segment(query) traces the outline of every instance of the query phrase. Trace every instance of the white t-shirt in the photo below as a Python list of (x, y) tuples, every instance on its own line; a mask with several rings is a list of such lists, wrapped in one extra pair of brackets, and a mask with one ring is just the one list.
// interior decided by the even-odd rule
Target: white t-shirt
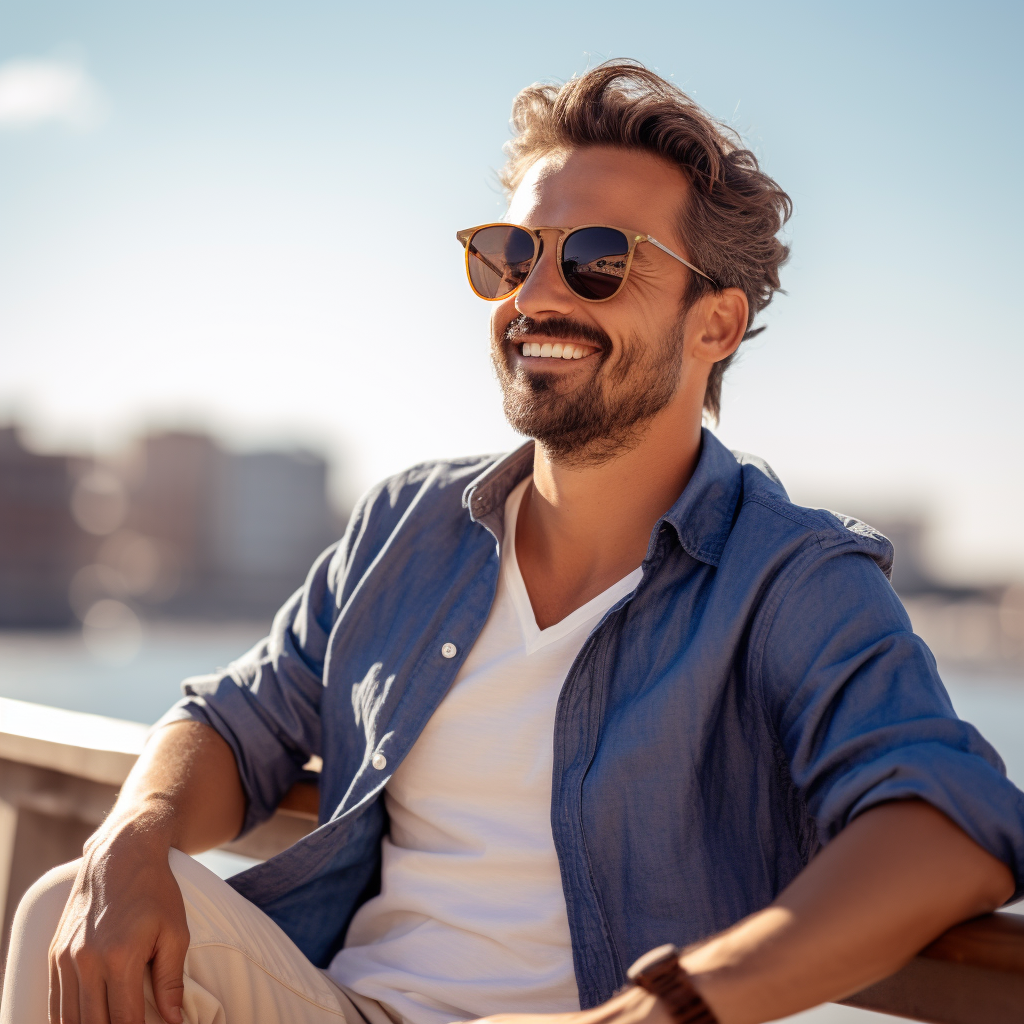
[(514, 542), (517, 514), (529, 476), (507, 498), (498, 590), (486, 624), (450, 690), (387, 785), (384, 798), (391, 822), (390, 835), (382, 840), (382, 892), (361, 907), (328, 971), (335, 980), (383, 1003), (414, 1024), (438, 1024), (504, 1012), (551, 1012), (579, 1010), (566, 908), (550, 821), (555, 708), (563, 682), (583, 643), (607, 610), (640, 583), (640, 568), (553, 626), (539, 631), (516, 559)]

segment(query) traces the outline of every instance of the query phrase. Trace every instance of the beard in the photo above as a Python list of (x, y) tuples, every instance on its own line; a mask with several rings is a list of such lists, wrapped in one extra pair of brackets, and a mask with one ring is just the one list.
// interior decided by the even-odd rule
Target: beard
[[(654, 345), (633, 334), (623, 343), (617, 362), (608, 366), (613, 346), (609, 336), (595, 327), (561, 317), (539, 321), (520, 315), (508, 324), (500, 336), (492, 335), (492, 360), (502, 391), (505, 417), (516, 432), (534, 438), (553, 462), (572, 467), (602, 464), (637, 447), (650, 420), (670, 402), (679, 385), (683, 339), (682, 319)], [(520, 342), (541, 337), (574, 340), (598, 346), (594, 368), (585, 380), (563, 379), (559, 373), (532, 372), (513, 361), (512, 350)]]

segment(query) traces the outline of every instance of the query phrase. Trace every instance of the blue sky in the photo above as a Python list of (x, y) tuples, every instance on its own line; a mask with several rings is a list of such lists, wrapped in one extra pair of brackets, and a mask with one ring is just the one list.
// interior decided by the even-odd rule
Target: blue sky
[[(764, 335), (752, 342), (726, 382), (720, 437), (769, 459), (797, 500), (863, 514), (895, 508), (930, 514), (934, 555), (951, 575), (1024, 576), (1024, 535), (1012, 510), (1023, 506), (1024, 358), (1018, 311), (1022, 257), (1020, 5), (665, 3), (558, 5), (270, 3), (0, 3), (0, 409), (24, 419), (40, 446), (108, 447), (145, 425), (204, 424), (237, 445), (306, 442), (334, 453), (349, 492), (418, 459), (506, 448), (516, 440), (503, 421), (487, 355), (486, 308), (465, 287), (455, 229), (499, 216), (504, 208), (494, 182), (514, 92), (532, 80), (565, 78), (608, 56), (634, 56), (680, 84), (714, 114), (737, 128), (793, 198), (792, 255)], [(50, 109), (17, 116), (4, 106), (4, 70), (60, 70)]]

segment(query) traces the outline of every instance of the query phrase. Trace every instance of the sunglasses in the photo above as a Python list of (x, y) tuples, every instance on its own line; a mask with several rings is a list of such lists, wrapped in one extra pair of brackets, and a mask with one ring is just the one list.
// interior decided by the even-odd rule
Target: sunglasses
[(456, 236), (465, 248), (466, 271), (472, 290), (482, 299), (495, 301), (507, 298), (522, 286), (539, 259), (543, 249), (542, 231), (558, 231), (556, 260), (562, 280), (573, 293), (586, 301), (601, 302), (613, 298), (625, 284), (637, 244), (649, 242), (713, 284), (713, 280), (682, 257), (652, 237), (604, 225), (589, 225), (572, 228), (529, 228), (507, 223), (491, 223), (459, 231)]

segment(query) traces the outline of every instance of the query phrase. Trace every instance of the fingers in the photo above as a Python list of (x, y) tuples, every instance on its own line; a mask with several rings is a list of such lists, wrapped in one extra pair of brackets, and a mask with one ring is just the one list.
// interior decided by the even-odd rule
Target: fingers
[(59, 975), (54, 953), (51, 947), (48, 958), (48, 973), (49, 977), (48, 992), (48, 1024), (59, 1024), (60, 1018), (60, 988)]
[[(57, 1014), (55, 1018), (51, 1015), (51, 1024), (82, 1024), (80, 1010), (80, 988), (78, 974), (70, 953), (65, 950), (57, 957), (57, 975), (58, 979), (56, 997)], [(53, 995), (51, 991), (51, 1007), (54, 1001)]]
[(183, 978), (184, 964), (189, 942), (187, 926), (183, 935), (179, 929), (169, 930), (162, 934), (152, 961), (152, 985), (157, 1009), (167, 1024), (182, 1024)]
[(48, 1012), (51, 1024), (144, 1024), (146, 1014), (145, 973), (147, 960), (153, 963), (153, 997), (158, 1011), (167, 1024), (182, 1024), (183, 969), (190, 936), (181, 893), (166, 861), (144, 862), (141, 869), (128, 858), (128, 868), (106, 862), (92, 865), (91, 873), (79, 876), (49, 951), (49, 991)]
[[(98, 975), (88, 978), (80, 974), (78, 980), (79, 1011), (81, 1024), (130, 1024), (144, 1024), (144, 1018), (140, 1016), (120, 1021), (108, 1012), (108, 989), (102, 978)], [(69, 1024), (63, 1020), (61, 1024)]]
[[(69, 999), (74, 1006), (74, 1013), (77, 1014), (78, 1001), (77, 990), (77, 976), (69, 953), (64, 943), (60, 941), (64, 920), (67, 915), (66, 906), (48, 951), (48, 973), (49, 977), (48, 996), (48, 1014), (49, 1024), (61, 1024), (62, 1019), (66, 1019), (70, 1024), (77, 1024), (77, 1017), (62, 1017), (62, 993), (64, 999)], [(65, 994), (62, 982), (62, 972), (67, 978), (69, 989)]]
[[(50, 1024), (145, 1024), (143, 977), (145, 964), (136, 952), (124, 947), (107, 947), (99, 957), (93, 950), (79, 950), (74, 955), (67, 947), (59, 953), (51, 949), (49, 960), (49, 1003), (48, 1012)], [(157, 1009), (167, 1024), (182, 1024), (183, 971), (189, 939), (187, 928), (182, 935), (179, 930), (170, 931), (161, 938), (152, 962), (152, 982)]]
[[(132, 948), (123, 942), (107, 945), (103, 950), (101, 960), (105, 984), (89, 990), (89, 1003), (82, 997), (83, 1019), (82, 1024), (95, 1024), (105, 1024), (145, 1024), (145, 1004), (143, 994), (143, 982), (145, 966), (145, 956), (136, 948)], [(94, 993), (102, 993), (102, 1004), (98, 999), (94, 1000)]]
[[(143, 995), (143, 975), (145, 964), (139, 953), (124, 946), (114, 946), (98, 951), (94, 948), (65, 949), (51, 956), (49, 1007), (49, 1024), (145, 1024), (145, 1005)], [(168, 1024), (181, 1024), (181, 1016)]]
[(79, 1016), (78, 979), (70, 954), (65, 951), (58, 955), (52, 949), (49, 958), (50, 973), (49, 996), (49, 1024), (79, 1024), (80, 1020)]

